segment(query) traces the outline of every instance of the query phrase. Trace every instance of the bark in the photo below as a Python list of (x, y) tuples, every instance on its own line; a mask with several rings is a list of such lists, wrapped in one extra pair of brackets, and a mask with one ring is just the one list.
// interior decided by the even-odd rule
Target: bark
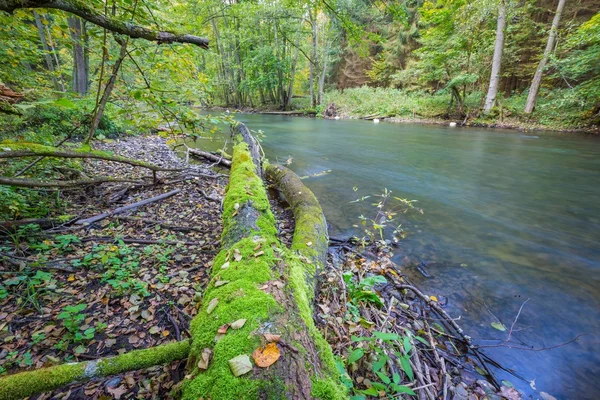
[(115, 215), (153, 203), (173, 196), (179, 193), (182, 189), (176, 189), (169, 192), (156, 196), (133, 203), (129, 205), (117, 208), (111, 212), (105, 213), (100, 214), (89, 218), (77, 220), (75, 224), (83, 225), (87, 225), (101, 220), (111, 216)]
[[(275, 220), (271, 212), (265, 188), (245, 142), (240, 142), (234, 148), (232, 169), (223, 207), (223, 224), (222, 249), (215, 259), (211, 283), (206, 291), (204, 302), (191, 324), (192, 346), (188, 360), (187, 381), (183, 384), (182, 399), (189, 400), (201, 398), (302, 399), (325, 398), (335, 399), (346, 397), (338, 381), (331, 350), (314, 325), (309, 290), (306, 279), (314, 278), (315, 266), (308, 257), (299, 257), (280, 243), (276, 236)], [(250, 370), (237, 378), (233, 376), (228, 361), (239, 356), (249, 356), (269, 340), (281, 355), (268, 369), (252, 365)], [(218, 328), (239, 319), (247, 320), (242, 328), (230, 331), (216, 340)], [(207, 369), (198, 369), (198, 363), (207, 352), (214, 354)], [(265, 338), (266, 333), (281, 335), (278, 343)], [(227, 284), (214, 285), (219, 280)], [(217, 304), (209, 309), (208, 304)]]
[(506, 23), (506, 5), (505, 0), (500, 0), (498, 11), (497, 28), (496, 35), (490, 80), (488, 91), (485, 102), (484, 111), (486, 114), (495, 106), (500, 78), (500, 73), (502, 60)]
[(104, 110), (114, 88), (119, 71), (123, 61), (127, 55), (127, 50), (128, 40), (116, 38), (117, 42), (119, 42), (121, 46), (119, 55), (113, 66), (111, 75), (105, 87), (101, 98), (96, 107), (88, 135), (84, 143), (88, 144), (91, 141), (103, 115)]
[(63, 150), (48, 146), (28, 143), (2, 143), (0, 146), (0, 159), (31, 157), (41, 156), (48, 157), (65, 158), (88, 159), (95, 159), (122, 163), (134, 166), (146, 168), (156, 172), (164, 171), (173, 172), (182, 171), (182, 169), (174, 168), (166, 168), (145, 162), (114, 155), (99, 151), (89, 152), (73, 150)]
[(555, 42), (560, 21), (561, 16), (567, 0), (559, 0), (555, 16), (554, 17), (550, 31), (547, 44), (542, 57), (539, 63), (531, 84), (524, 112), (528, 114), (532, 113), (536, 104), (543, 75), (544, 70), (548, 60), (549, 56), (553, 49)]
[(89, 62), (86, 31), (85, 24), (80, 18), (71, 15), (68, 19), (68, 25), (70, 30), (71, 38), (73, 42), (73, 60), (74, 62), (72, 78), (72, 90), (82, 96), (86, 95), (89, 89)]
[(59, 9), (78, 16), (112, 32), (125, 35), (134, 38), (140, 38), (156, 42), (160, 44), (167, 43), (190, 43), (206, 49), (209, 43), (208, 39), (192, 35), (165, 31), (157, 31), (138, 26), (131, 23), (122, 21), (114, 17), (104, 15), (91, 7), (89, 3), (78, 0), (0, 0), (0, 10), (11, 13), (18, 9), (29, 8), (36, 8)]
[(23, 100), (24, 96), (24, 94), (20, 93), (14, 91), (10, 88), (1, 83), (0, 84), (0, 103), (6, 103), (13, 104), (17, 103), (22, 100)]
[(40, 16), (35, 10), (33, 13), (36, 25), (44, 53), (44, 57), (47, 69), (51, 73), (51, 77), (54, 87), (56, 91), (64, 91), (64, 87), (62, 87), (58, 78), (55, 73), (58, 66), (55, 65), (49, 45), (47, 40), (45, 28)]
[(6, 376), (0, 378), (0, 400), (17, 400), (45, 392), (49, 392), (72, 383), (89, 381), (94, 378), (105, 377), (165, 364), (184, 359), (189, 355), (190, 343), (186, 341), (176, 342), (141, 350), (136, 350), (116, 356), (78, 363), (71, 363), (28, 371)]
[(102, 176), (93, 178), (68, 181), (42, 181), (25, 178), (8, 178), (0, 176), (0, 185), (4, 185), (20, 187), (35, 188), (66, 188), (112, 182), (144, 183), (138, 180), (115, 178), (106, 176)]
[(323, 68), (320, 75), (319, 79), (318, 96), (318, 105), (322, 104), (324, 95), (324, 88), (326, 75), (327, 71), (327, 67), (329, 55), (329, 48), (330, 44), (328, 40), (327, 43), (325, 47), (325, 51), (323, 57)]
[(297, 38), (296, 43), (294, 57), (292, 63), (292, 68), (290, 74), (290, 79), (288, 87), (287, 96), (287, 98), (284, 104), (284, 109), (287, 109), (291, 104), (291, 103), (293, 96), (293, 87), (295, 79), (296, 69), (299, 49), (298, 45), (299, 40)]

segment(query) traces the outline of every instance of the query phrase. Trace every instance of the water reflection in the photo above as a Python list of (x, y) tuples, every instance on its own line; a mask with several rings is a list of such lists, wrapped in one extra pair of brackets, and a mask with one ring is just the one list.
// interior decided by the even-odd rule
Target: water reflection
[[(523, 301), (530, 298), (519, 319), (517, 337), (528, 346), (545, 347), (564, 342), (581, 333), (593, 333), (575, 343), (548, 351), (518, 351), (505, 348), (487, 349), (487, 354), (530, 380), (535, 379), (536, 387), (559, 398), (596, 398), (600, 392), (600, 380), (596, 379), (600, 364), (599, 345), (596, 333), (600, 327), (599, 269), (600, 265), (600, 141), (593, 137), (546, 133), (534, 135), (495, 130), (448, 128), (439, 126), (380, 124), (358, 121), (329, 121), (266, 115), (238, 115), (253, 129), (262, 129), (266, 135), (263, 145), (268, 158), (281, 161), (293, 156), (291, 168), (301, 175), (309, 175), (331, 169), (329, 174), (304, 181), (320, 199), (334, 235), (350, 235), (359, 213), (359, 205), (348, 203), (357, 197), (351, 187), (359, 186), (359, 195), (376, 194), (386, 187), (399, 196), (418, 200), (426, 215), (410, 217), (403, 227), (410, 233), (396, 256), (409, 276), (430, 293), (445, 295), (449, 300), (448, 311), (462, 317), (461, 324), (480, 339), (503, 338), (505, 334), (490, 327), (496, 316), (509, 327)], [(530, 386), (499, 370), (499, 378), (509, 380), (529, 394), (534, 393)], [(427, 262), (430, 278), (425, 278), (410, 266), (419, 261)], [(203, 142), (200, 147), (217, 149), (218, 142)]]

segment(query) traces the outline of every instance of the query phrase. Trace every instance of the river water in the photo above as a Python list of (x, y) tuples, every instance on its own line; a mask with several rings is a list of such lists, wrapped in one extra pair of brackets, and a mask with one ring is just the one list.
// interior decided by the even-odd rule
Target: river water
[[(379, 194), (386, 187), (396, 196), (417, 200), (425, 214), (410, 213), (401, 220), (407, 235), (396, 251), (396, 260), (406, 274), (427, 293), (449, 300), (446, 309), (481, 346), (498, 343), (489, 339), (504, 339), (508, 333), (494, 329), (490, 324), (499, 320), (509, 328), (522, 305), (527, 300), (516, 323), (512, 343), (524, 347), (550, 347), (566, 342), (580, 334), (589, 334), (565, 346), (542, 351), (527, 351), (503, 347), (485, 349), (486, 354), (533, 383), (535, 388), (561, 399), (600, 399), (600, 247), (600, 139), (592, 136), (540, 132), (532, 133), (490, 129), (462, 128), (413, 124), (376, 124), (364, 121), (325, 120), (272, 115), (241, 114), (236, 117), (254, 130), (262, 130), (266, 136), (262, 143), (268, 160), (281, 162), (293, 157), (290, 168), (302, 176), (332, 170), (326, 174), (304, 180), (321, 202), (333, 236), (347, 236), (355, 232), (362, 205), (350, 202), (361, 196)], [(497, 378), (508, 380), (528, 395), (540, 398), (531, 385), (497, 369)], [(196, 146), (209, 150), (219, 148), (219, 141), (200, 140)], [(415, 266), (420, 263), (429, 277), (419, 273)]]

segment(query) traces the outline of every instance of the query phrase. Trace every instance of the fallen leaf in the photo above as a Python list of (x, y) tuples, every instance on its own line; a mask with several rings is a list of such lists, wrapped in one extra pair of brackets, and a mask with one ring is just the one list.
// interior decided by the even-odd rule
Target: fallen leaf
[(154, 326), (150, 328), (149, 331), (150, 334), (156, 334), (160, 332), (160, 328), (158, 326)]
[(219, 287), (225, 285), (231, 281), (228, 280), (218, 280), (220, 281), (216, 281), (214, 285), (215, 287)]
[(226, 325), (222, 325), (218, 330), (218, 333), (221, 334), (226, 334), (228, 329), (229, 329), (230, 325), (228, 324), (224, 324)]
[(124, 394), (129, 390), (123, 385), (120, 386), (115, 388), (111, 388), (107, 387), (106, 389), (108, 393), (112, 395), (114, 399), (119, 400), (123, 394)]
[(225, 262), (221, 267), (221, 269), (227, 269), (229, 267), (230, 263), (229, 261)]
[(264, 368), (268, 367), (277, 361), (280, 357), (280, 351), (276, 343), (271, 343), (267, 344), (264, 348), (260, 347), (253, 352), (252, 356), (257, 366)]
[(164, 337), (165, 337), (169, 336), (170, 332), (168, 330), (163, 330), (162, 335)]
[(264, 255), (264, 250), (263, 252), (262, 250), (254, 254), (254, 257), (258, 257)]
[(211, 314), (214, 309), (215, 309), (218, 304), (219, 301), (218, 298), (213, 298), (208, 305), (207, 310), (207, 314)]
[(205, 370), (208, 369), (208, 366), (210, 362), (213, 352), (210, 348), (206, 348), (202, 350), (201, 358), (197, 364), (198, 368)]
[(240, 262), (238, 261), (242, 260), (242, 256), (239, 250), (240, 249), (235, 249), (234, 252), (234, 256), (233, 256), (235, 261)]
[(235, 330), (239, 329), (243, 327), (247, 320), (248, 319), (240, 319), (235, 321), (230, 324), (230, 327)]
[(311, 243), (310, 241), (305, 244), (310, 247), (311, 245), (312, 247), (312, 241)]
[(104, 343), (106, 347), (110, 347), (109, 348), (116, 344), (116, 339), (106, 339)]
[(264, 334), (264, 338), (268, 341), (266, 342), (279, 342), (281, 337), (281, 335), (277, 335), (269, 333), (265, 333), (267, 334)]
[(244, 354), (236, 357), (228, 361), (232, 374), (237, 377), (247, 373), (253, 369), (251, 362), (248, 355)]
[(75, 276), (74, 275), (70, 275), (67, 280), (70, 282), (75, 280)]
[(430, 299), (435, 302), (438, 302), (438, 298), (435, 296), (430, 296)]
[(491, 326), (500, 331), (506, 331), (506, 327), (500, 322), (493, 322), (492, 321)]

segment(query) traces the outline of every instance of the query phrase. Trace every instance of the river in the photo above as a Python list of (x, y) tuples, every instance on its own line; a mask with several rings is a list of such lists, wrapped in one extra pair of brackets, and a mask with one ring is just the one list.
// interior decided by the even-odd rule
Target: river
[[(543, 132), (527, 133), (514, 131), (412, 124), (377, 124), (365, 121), (327, 120), (271, 115), (241, 114), (236, 117), (254, 130), (262, 130), (266, 136), (262, 144), (268, 159), (274, 162), (293, 158), (290, 168), (302, 176), (330, 170), (332, 172), (304, 180), (321, 202), (333, 236), (346, 236), (356, 232), (360, 205), (351, 201), (361, 196), (379, 194), (386, 187), (396, 196), (417, 200), (425, 214), (410, 213), (401, 221), (407, 236), (396, 251), (396, 260), (404, 273), (429, 294), (448, 298), (447, 310), (480, 345), (490, 345), (507, 336), (490, 325), (498, 319), (509, 329), (523, 302), (527, 300), (515, 325), (514, 345), (542, 348), (564, 343), (580, 334), (589, 334), (568, 345), (542, 351), (527, 351), (502, 347), (485, 349), (486, 354), (530, 381), (535, 380), (535, 388), (561, 399), (594, 399), (600, 397), (600, 343), (598, 338), (600, 320), (600, 139), (592, 136)], [(508, 380), (527, 394), (539, 398), (531, 385), (496, 369), (497, 377)], [(218, 142), (200, 140), (196, 146), (209, 150), (218, 148)], [(422, 262), (429, 278), (418, 272), (414, 265)]]

